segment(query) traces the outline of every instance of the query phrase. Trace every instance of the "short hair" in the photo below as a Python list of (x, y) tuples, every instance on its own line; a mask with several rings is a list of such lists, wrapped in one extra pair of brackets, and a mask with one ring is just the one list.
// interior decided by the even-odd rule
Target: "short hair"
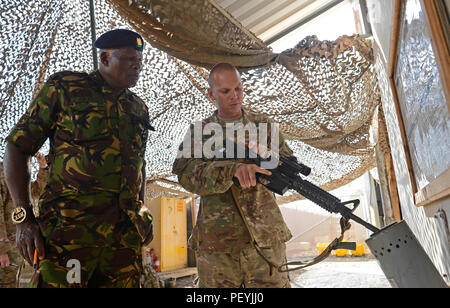
[(209, 85), (211, 89), (212, 89), (214, 85), (214, 81), (213, 78), (215, 73), (218, 72), (222, 72), (232, 70), (236, 71), (238, 74), (239, 76), (239, 73), (235, 66), (229, 63), (218, 63), (214, 65), (210, 72), (208, 80)]

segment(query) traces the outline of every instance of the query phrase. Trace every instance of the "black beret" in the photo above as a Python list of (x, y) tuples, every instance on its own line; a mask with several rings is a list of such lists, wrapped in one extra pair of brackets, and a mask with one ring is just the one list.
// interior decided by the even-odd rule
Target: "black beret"
[(124, 29), (116, 29), (107, 32), (98, 37), (94, 44), (95, 47), (101, 49), (107, 49), (114, 48), (125, 47), (129, 46), (134, 48), (139, 51), (143, 51), (143, 40), (141, 36), (137, 33), (133, 31)]

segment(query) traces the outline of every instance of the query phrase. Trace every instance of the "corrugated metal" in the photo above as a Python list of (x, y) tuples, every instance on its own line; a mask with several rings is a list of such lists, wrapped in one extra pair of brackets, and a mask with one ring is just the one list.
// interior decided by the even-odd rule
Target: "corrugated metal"
[(225, 9), (239, 21), (244, 26), (262, 40), (267, 41), (293, 26), (302, 20), (318, 12), (335, 1), (333, 0), (216, 0), (217, 3)]

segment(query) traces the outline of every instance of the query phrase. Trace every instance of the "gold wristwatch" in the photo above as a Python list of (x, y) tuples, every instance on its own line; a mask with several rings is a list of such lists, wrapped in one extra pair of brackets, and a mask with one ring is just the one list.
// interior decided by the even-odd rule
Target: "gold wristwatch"
[(32, 213), (32, 209), (31, 205), (28, 205), (24, 206), (19, 206), (13, 209), (13, 210), (11, 218), (13, 223), (15, 224), (19, 224), (23, 223), (29, 219), (33, 214)]

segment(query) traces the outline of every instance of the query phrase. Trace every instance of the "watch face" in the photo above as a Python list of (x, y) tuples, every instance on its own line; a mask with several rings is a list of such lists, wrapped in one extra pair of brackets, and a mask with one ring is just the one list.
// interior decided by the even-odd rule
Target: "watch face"
[(27, 215), (26, 210), (22, 207), (17, 207), (19, 208), (15, 208), (12, 213), (12, 221), (17, 224), (21, 223), (25, 221)]

